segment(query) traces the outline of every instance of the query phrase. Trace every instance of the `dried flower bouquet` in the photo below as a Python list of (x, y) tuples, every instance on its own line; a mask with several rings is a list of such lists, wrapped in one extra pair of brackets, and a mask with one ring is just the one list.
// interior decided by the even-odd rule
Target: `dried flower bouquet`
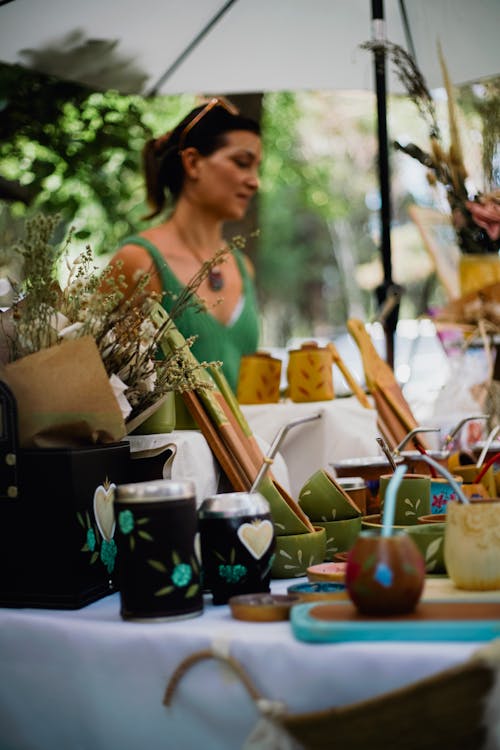
[[(31, 360), (32, 355), (46, 356), (46, 350), (80, 340), (93, 342), (125, 421), (123, 435), (131, 424), (136, 426), (141, 414), (146, 414), (170, 392), (202, 389), (210, 386), (202, 370), (207, 366), (219, 366), (217, 362), (197, 363), (187, 350), (194, 341), (193, 337), (186, 339), (186, 345), (175, 349), (161, 359), (158, 355), (159, 345), (169, 326), (175, 327), (174, 319), (188, 305), (204, 308), (204, 302), (196, 296), (196, 291), (213, 266), (222, 263), (230, 250), (222, 249), (206, 262), (175, 302), (172, 314), (160, 323), (150, 312), (158, 300), (158, 296), (144, 292), (149, 276), (143, 275), (128, 298), (123, 293), (124, 279), (115, 277), (108, 266), (101, 272), (95, 267), (91, 248), (87, 249), (72, 262), (67, 261), (71, 236), (59, 247), (50, 243), (59, 218), (40, 215), (26, 223), (26, 238), (14, 249), (24, 257), (24, 281), (19, 285), (13, 283), (14, 299), (12, 307), (0, 315), (0, 362), (3, 366), (0, 377), (9, 383), (9, 371), (22, 361), (28, 363), (33, 371), (33, 391), (36, 390), (35, 362)], [(58, 271), (63, 260), (67, 264), (68, 278), (64, 287), (58, 281)], [(81, 394), (82, 410), (88, 409), (93, 393)], [(107, 439), (119, 439), (115, 425)], [(101, 429), (97, 441), (106, 435)], [(74, 362), (75, 366), (84, 367), (85, 363)]]
[[(363, 49), (375, 50), (382, 48), (388, 55), (394, 66), (395, 70), (407, 93), (426, 123), (429, 136), (429, 149), (425, 150), (413, 143), (403, 145), (396, 141), (393, 147), (417, 160), (427, 168), (427, 179), (432, 186), (438, 183), (444, 186), (451, 211), (451, 217), (460, 250), (468, 254), (479, 254), (498, 253), (500, 249), (500, 188), (491, 186), (489, 192), (482, 194), (478, 191), (471, 194), (458, 127), (454, 93), (444, 58), (440, 46), (438, 52), (448, 101), (449, 147), (444, 146), (442, 134), (438, 123), (434, 101), (423, 76), (411, 55), (398, 45), (388, 42), (376, 42), (363, 43)], [(497, 96), (496, 101), (497, 111), (500, 107)]]

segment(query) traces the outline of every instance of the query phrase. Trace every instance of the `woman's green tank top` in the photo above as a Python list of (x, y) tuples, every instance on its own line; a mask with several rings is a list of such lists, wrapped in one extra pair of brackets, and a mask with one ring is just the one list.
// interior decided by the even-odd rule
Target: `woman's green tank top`
[[(240, 252), (236, 249), (234, 253), (243, 282), (243, 304), (239, 314), (234, 321), (227, 324), (221, 323), (210, 313), (189, 305), (174, 321), (177, 327), (184, 337), (196, 335), (197, 338), (191, 349), (198, 361), (223, 361), (222, 370), (232, 389), (236, 391), (241, 356), (256, 352), (259, 339), (259, 319), (254, 286)], [(181, 293), (185, 287), (173, 273), (160, 251), (146, 238), (135, 235), (124, 239), (121, 245), (136, 244), (147, 250), (153, 260), (161, 280), (163, 290), (170, 293), (163, 296), (162, 305), (169, 314), (175, 302), (172, 297)]]

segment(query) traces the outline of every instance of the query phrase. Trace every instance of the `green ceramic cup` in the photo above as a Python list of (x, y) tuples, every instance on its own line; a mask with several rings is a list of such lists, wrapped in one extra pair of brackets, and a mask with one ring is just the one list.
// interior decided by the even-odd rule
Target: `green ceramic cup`
[(323, 562), (326, 548), (326, 539), (325, 528), (315, 527), (315, 531), (299, 534), (276, 536), (275, 555), (271, 571), (271, 577), (275, 579), (290, 578), (305, 576), (308, 567)]
[(421, 552), (425, 562), (425, 567), (426, 573), (442, 574), (447, 572), (444, 559), (444, 541), (445, 523), (430, 523), (428, 524), (421, 524), (408, 527), (406, 531), (411, 537)]
[(357, 538), (362, 528), (362, 517), (326, 522), (315, 522), (315, 526), (324, 528), (326, 535), (326, 550), (324, 560), (329, 562), (335, 560), (336, 553), (350, 550)]
[(135, 429), (134, 434), (144, 435), (151, 434), (162, 434), (169, 433), (175, 430), (176, 426), (176, 409), (175, 396), (174, 392), (169, 392), (161, 405), (143, 422)]
[[(430, 496), (431, 478), (429, 475), (417, 474), (405, 474), (402, 479), (397, 492), (394, 519), (394, 524), (407, 526), (417, 524), (419, 516), (430, 514)], [(389, 483), (393, 475), (387, 474), (380, 477), (380, 487), (379, 492), (381, 501), (382, 519), (385, 494)]]
[(323, 469), (319, 469), (308, 479), (300, 490), (298, 502), (301, 508), (313, 522), (319, 521), (324, 522), (342, 520), (361, 516), (361, 510), (328, 472)]
[(295, 500), (274, 480), (265, 477), (259, 485), (258, 490), (267, 500), (270, 505), (273, 524), (276, 535), (293, 535), (306, 533), (311, 531), (311, 523)]

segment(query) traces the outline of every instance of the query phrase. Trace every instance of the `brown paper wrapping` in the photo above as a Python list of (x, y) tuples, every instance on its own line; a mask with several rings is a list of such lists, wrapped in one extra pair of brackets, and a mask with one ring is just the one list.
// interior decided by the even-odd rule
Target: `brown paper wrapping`
[(91, 444), (116, 442), (122, 439), (126, 433), (124, 421), (94, 339), (90, 335), (61, 343), (0, 367), (0, 379), (4, 380), (13, 392), (17, 402), (20, 447), (78, 447)]

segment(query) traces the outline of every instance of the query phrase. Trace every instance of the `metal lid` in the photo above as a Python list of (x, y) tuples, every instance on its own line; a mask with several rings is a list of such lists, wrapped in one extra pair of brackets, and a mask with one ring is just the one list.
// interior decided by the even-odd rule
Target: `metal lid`
[(353, 477), (336, 478), (336, 482), (345, 490), (364, 489), (366, 488), (366, 484), (362, 477), (353, 476)]
[(270, 506), (267, 500), (258, 492), (233, 492), (231, 493), (223, 493), (211, 496), (205, 499), (202, 503), (198, 513), (200, 519), (209, 518), (227, 518), (258, 514), (263, 514), (270, 513)]
[(137, 503), (144, 502), (163, 502), (166, 500), (180, 500), (184, 499), (195, 498), (196, 492), (195, 483), (191, 481), (159, 480), (117, 485), (115, 493), (115, 502)]

